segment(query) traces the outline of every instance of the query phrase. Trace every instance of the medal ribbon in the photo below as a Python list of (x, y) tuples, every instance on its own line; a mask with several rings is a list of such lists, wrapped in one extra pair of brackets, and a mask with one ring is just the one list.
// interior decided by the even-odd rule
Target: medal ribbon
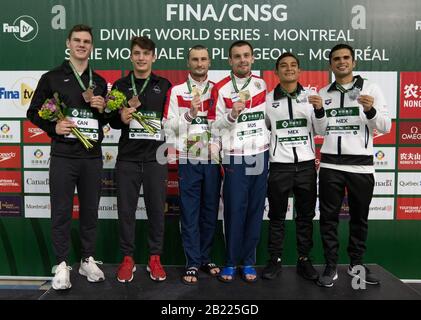
[(340, 91), (342, 93), (346, 93), (350, 90), (345, 89), (341, 84), (336, 83), (335, 85), (338, 91)]
[[(83, 91), (85, 91), (87, 90), (79, 74), (69, 59), (69, 64), (79, 84)], [(89, 88), (91, 88), (93, 87), (92, 70), (89, 66)]]
[[(190, 94), (192, 93), (192, 88), (190, 79), (188, 77), (187, 82), (188, 89)], [(208, 92), (209, 86), (209, 81), (208, 81), (205, 87), (203, 93), (202, 91), (202, 95), (206, 94), (207, 90)]]
[(235, 92), (238, 93), (242, 90), (246, 88), (250, 82), (252, 78), (252, 76), (249, 77), (240, 90), (239, 91), (236, 83), (235, 77), (232, 71), (231, 70), (230, 78), (231, 76), (231, 81), (232, 81)]
[[(131, 82), (134, 95), (134, 96), (138, 96), (138, 94), (135, 83), (134, 74), (132, 71), (131, 76)], [(139, 94), (140, 96), (143, 93), (150, 80), (150, 74), (147, 79), (145, 81), (143, 85)]]

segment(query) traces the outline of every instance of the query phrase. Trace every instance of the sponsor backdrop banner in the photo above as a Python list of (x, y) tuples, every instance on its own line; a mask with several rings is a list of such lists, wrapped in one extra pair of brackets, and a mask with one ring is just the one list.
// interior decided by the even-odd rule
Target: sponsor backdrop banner
[[(402, 278), (421, 278), (421, 255), (411, 254), (420, 250), (421, 236), (421, 60), (421, 1), (407, 0), (401, 5), (391, 0), (367, 0), (331, 1), (327, 0), (241, 1), (184, 1), (108, 0), (38, 1), (3, 1), (0, 16), (0, 104), (0, 247), (0, 275), (48, 275), (54, 259), (50, 244), (50, 210), (49, 189), (50, 137), (26, 119), (26, 112), (41, 75), (69, 57), (65, 42), (69, 30), (74, 24), (83, 23), (93, 26), (94, 48), (90, 63), (107, 81), (109, 87), (131, 69), (129, 43), (134, 35), (150, 36), (157, 43), (155, 73), (168, 78), (174, 84), (184, 81), (188, 73), (186, 69), (186, 54), (191, 46), (201, 43), (209, 48), (213, 64), (208, 78), (216, 82), (229, 73), (228, 49), (232, 41), (248, 40), (255, 46), (253, 73), (264, 78), (270, 91), (278, 82), (273, 72), (274, 64), (280, 53), (291, 51), (299, 57), (302, 70), (300, 83), (317, 91), (333, 79), (328, 67), (329, 48), (340, 42), (352, 45), (356, 50), (356, 73), (380, 85), (385, 95), (389, 112), (393, 121), (391, 134), (374, 133), (374, 159), (376, 170), (376, 183), (370, 213), (367, 261), (378, 263)], [(98, 236), (98, 258), (114, 264), (121, 259), (118, 247), (116, 184), (114, 171), (120, 131), (104, 126), (102, 193), (99, 211)], [(179, 231), (178, 173), (176, 164), (169, 164), (166, 237), (163, 261), (168, 264), (185, 264)], [(147, 217), (142, 188), (140, 192), (137, 214), (136, 262), (145, 263), (147, 258)], [(287, 214), (287, 233), (284, 259), (286, 263), (295, 263), (294, 219), (295, 215), (294, 200), (291, 196)], [(341, 263), (347, 263), (346, 247), (349, 210), (346, 197), (340, 212)], [(78, 227), (79, 206), (75, 189), (71, 260), (79, 259)], [(218, 263), (223, 263), (224, 252), (221, 203), (213, 256)], [(257, 254), (257, 262), (262, 265), (267, 258), (267, 207), (265, 211), (262, 235)], [(318, 223), (320, 212), (316, 204), (314, 261), (323, 263)], [(323, 137), (316, 137), (318, 166)]]

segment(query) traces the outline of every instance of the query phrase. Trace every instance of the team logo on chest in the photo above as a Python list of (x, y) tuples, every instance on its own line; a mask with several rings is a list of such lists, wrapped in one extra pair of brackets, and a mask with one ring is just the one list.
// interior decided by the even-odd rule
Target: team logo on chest
[(154, 93), (159, 94), (161, 93), (161, 88), (157, 85), (155, 85), (152, 90), (153, 90)]

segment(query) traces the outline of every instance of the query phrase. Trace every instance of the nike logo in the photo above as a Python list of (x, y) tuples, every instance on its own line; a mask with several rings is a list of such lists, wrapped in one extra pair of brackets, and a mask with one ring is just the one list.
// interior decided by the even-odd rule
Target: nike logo
[(64, 82), (66, 82), (70, 81), (70, 79), (64, 79)]

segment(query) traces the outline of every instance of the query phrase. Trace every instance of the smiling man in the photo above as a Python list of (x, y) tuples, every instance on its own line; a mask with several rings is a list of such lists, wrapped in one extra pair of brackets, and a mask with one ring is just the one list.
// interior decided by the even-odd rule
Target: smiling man
[[(51, 208), (53, 249), (56, 256), (57, 265), (54, 269), (55, 276), (52, 281), (52, 288), (58, 290), (69, 289), (71, 285), (70, 279), (69, 254), (71, 241), (70, 236), (75, 186), (77, 186), (80, 209), (80, 233), (82, 258), (79, 270), (80, 274), (87, 277), (89, 282), (96, 282), (105, 280), (103, 272), (98, 268), (97, 263), (93, 257), (95, 249), (96, 228), (101, 185), (102, 159), (101, 142), (103, 138), (102, 126), (107, 123), (104, 117), (104, 97), (107, 91), (106, 81), (93, 71), (88, 61), (93, 45), (92, 29), (85, 25), (76, 25), (70, 30), (66, 43), (71, 58), (58, 67), (43, 75), (39, 82), (26, 116), (35, 124), (45, 131), (52, 139), (50, 169), (49, 173)], [(56, 92), (67, 107), (64, 111), (66, 116), (65, 120), (52, 121), (44, 120), (39, 116), (38, 112), (46, 100), (52, 98)], [(71, 130), (76, 127), (84, 131), (92, 141), (93, 147), (88, 151), (75, 136), (71, 134)]]
[(315, 165), (315, 147), (314, 138), (315, 134), (320, 134), (326, 125), (326, 119), (321, 97), (304, 88), (298, 81), (300, 74), (300, 64), (298, 58), (287, 51), (276, 60), (275, 73), (279, 80), (279, 84), (267, 96), (266, 108), (267, 122), (271, 130), (270, 153), (270, 166), (268, 183), (269, 219), (269, 239), (268, 248), (270, 259), (262, 274), (264, 279), (274, 279), (281, 271), (281, 260), (285, 231), (285, 219), (288, 206), (289, 193), (293, 193), (297, 215), (295, 219), (298, 257), (297, 266), (297, 273), (308, 280), (318, 280), (318, 274), (312, 265), (309, 255), (313, 245), (313, 224), (317, 195), (317, 175)]
[(187, 61), (189, 72), (187, 80), (183, 83), (171, 88), (164, 116), (164, 124), (169, 142), (171, 138), (175, 143), (179, 156), (179, 164), (178, 168), (179, 176), (180, 201), (181, 213), (180, 217), (181, 227), (181, 235), (186, 258), (186, 267), (181, 281), (189, 286), (198, 283), (199, 276), (198, 271), (199, 269), (215, 277), (219, 272), (218, 266), (211, 262), (210, 256), (218, 215), (221, 180), (218, 163), (211, 163), (211, 146), (216, 145), (215, 153), (218, 154), (219, 146), (211, 140), (210, 125), (207, 120), (208, 113), (213, 104), (210, 94), (215, 84), (208, 79), (208, 71), (211, 64), (208, 49), (201, 45), (196, 45), (189, 50)]
[(147, 37), (134, 37), (131, 42), (131, 60), (133, 69), (127, 76), (115, 81), (113, 88), (121, 91), (126, 95), (130, 107), (125, 108), (114, 116), (110, 124), (114, 129), (121, 129), (116, 166), (117, 198), (120, 240), (120, 248), (124, 257), (117, 271), (117, 279), (121, 282), (130, 282), (133, 278), (133, 273), (136, 269), (134, 260), (135, 242), (136, 212), (142, 183), (148, 223), (149, 236), (148, 241), (150, 254), (147, 269), (153, 281), (164, 281), (167, 277), (160, 260), (163, 248), (164, 234), (164, 217), (167, 183), (167, 166), (157, 162), (156, 155), (157, 150), (164, 142), (164, 137), (160, 129), (154, 132), (146, 128), (133, 119), (133, 112), (140, 112), (160, 127), (166, 99), (167, 92), (171, 86), (169, 81), (152, 73), (152, 66), (156, 59), (155, 52), (155, 43)]
[(263, 215), (266, 193), (269, 139), (265, 121), (266, 84), (262, 79), (252, 74), (251, 68), (254, 61), (253, 48), (251, 44), (246, 41), (235, 41), (229, 49), (229, 63), (232, 69), (231, 74), (216, 84), (213, 90), (212, 95), (215, 105), (208, 113), (208, 119), (214, 122), (213, 128), (219, 130), (224, 154), (223, 165), (225, 173), (223, 190), (224, 208), (224, 225), (226, 248), (226, 265), (222, 270), (218, 279), (224, 282), (232, 282), (237, 271), (236, 266), (242, 262), (241, 277), (248, 282), (253, 282), (257, 280), (256, 271), (254, 267), (256, 259), (256, 249), (260, 234), (260, 228)]
[(378, 86), (358, 76), (353, 76), (353, 70), (356, 65), (354, 49), (346, 44), (338, 44), (331, 49), (329, 57), (330, 68), (335, 76), (335, 81), (327, 86), (320, 90), (328, 121), (324, 133), (324, 140), (321, 152), (321, 160), (319, 176), (320, 218), (320, 230), (323, 244), (326, 266), (323, 275), (319, 278), (318, 285), (331, 288), (338, 277), (337, 268), (339, 242), (337, 232), (339, 220), (339, 214), (346, 190), (348, 199), (350, 220), (349, 225), (350, 236), (347, 250), (350, 260), (348, 271), (349, 275), (358, 277), (367, 284), (377, 285), (381, 281), (363, 263), (363, 258), (366, 248), (366, 242), (368, 231), (368, 222), (369, 206), (372, 198), (374, 185), (373, 142), (373, 129), (383, 133), (389, 133), (391, 124), (383, 94)]

